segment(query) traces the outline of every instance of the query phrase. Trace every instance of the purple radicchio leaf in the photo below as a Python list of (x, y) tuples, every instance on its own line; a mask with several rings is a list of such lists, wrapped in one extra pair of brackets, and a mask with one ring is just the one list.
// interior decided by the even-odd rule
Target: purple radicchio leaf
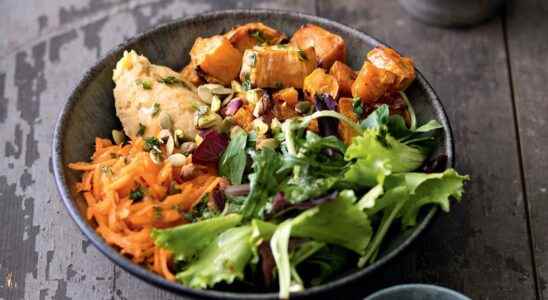
[(210, 131), (206, 133), (203, 140), (193, 153), (192, 156), (192, 162), (196, 164), (207, 165), (214, 164), (212, 165), (217, 165), (219, 159), (222, 154), (225, 150), (228, 145), (228, 138), (223, 134), (221, 134), (214, 130), (210, 130)]
[[(336, 118), (328, 117), (322, 117), (318, 119), (318, 124), (320, 136), (328, 136), (330, 135), (337, 136), (338, 132), (338, 121)], [(328, 94), (324, 93), (322, 94), (316, 95), (316, 99), (315, 106), (317, 111), (327, 110), (331, 110), (336, 111), (337, 109), (337, 102)]]
[(217, 188), (218, 189), (213, 190), (212, 195), (213, 200), (215, 205), (219, 211), (223, 211), (225, 207), (225, 194), (221, 190)]
[[(267, 219), (271, 219), (280, 217), (290, 212), (295, 211), (301, 211), (312, 208), (325, 203), (332, 201), (337, 198), (338, 191), (333, 191), (333, 192), (317, 197), (298, 203), (294, 204), (289, 203), (285, 198), (282, 192), (282, 198), (277, 201), (284, 203), (276, 205), (276, 198), (280, 193), (277, 194), (273, 200), (272, 210), (269, 215), (272, 217), (267, 217)], [(274, 209), (279, 206), (278, 210)]]
[(230, 116), (234, 115), (239, 108), (243, 105), (243, 101), (239, 98), (234, 98), (236, 99), (233, 99), (223, 108), (222, 113), (223, 114), (226, 116)]
[(268, 241), (263, 241), (258, 247), (261, 264), (261, 268), (263, 276), (263, 280), (266, 287), (272, 286), (273, 278), (273, 273), (275, 265), (275, 261)]
[(429, 173), (442, 172), (446, 169), (447, 165), (448, 158), (447, 156), (442, 154), (435, 158), (424, 163), (420, 170), (425, 173)]

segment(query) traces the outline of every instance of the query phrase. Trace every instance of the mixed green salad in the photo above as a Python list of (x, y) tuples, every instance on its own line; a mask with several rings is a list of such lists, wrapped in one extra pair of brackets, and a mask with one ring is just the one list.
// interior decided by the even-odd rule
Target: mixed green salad
[[(231, 131), (228, 146), (212, 147), (223, 151), (218, 162), (219, 174), (229, 180), (228, 187), (216, 191), (214, 198), (223, 210), (211, 210), (206, 199), (194, 207), (186, 217), (191, 223), (171, 228), (154, 230), (152, 236), (156, 245), (172, 252), (177, 270), (176, 279), (187, 287), (204, 288), (236, 281), (272, 289), (279, 288), (279, 298), (286, 299), (293, 292), (302, 290), (306, 287), (320, 284), (355, 266), (364, 267), (382, 256), (383, 245), (390, 238), (389, 231), (404, 231), (420, 222), (421, 207), (435, 205), (447, 212), (450, 208), (450, 199), (460, 200), (463, 192), (463, 182), (469, 178), (446, 168), (447, 157), (442, 155), (429, 160), (438, 143), (442, 126), (434, 120), (418, 125), (412, 109), (408, 104), (408, 111), (411, 115), (408, 122), (399, 114), (391, 114), (386, 103), (367, 115), (361, 114), (357, 123), (333, 109), (337, 104), (329, 94), (318, 94), (315, 103), (316, 109), (309, 114), (288, 119), (283, 122), (272, 122), (267, 132), (273, 142), (259, 149), (257, 131), (247, 132), (237, 127)], [(348, 146), (339, 139), (336, 132), (339, 123), (348, 125), (358, 133)], [(223, 144), (218, 138), (219, 134), (208, 134), (202, 143)], [(307, 129), (312, 122), (318, 122), (319, 133)]]

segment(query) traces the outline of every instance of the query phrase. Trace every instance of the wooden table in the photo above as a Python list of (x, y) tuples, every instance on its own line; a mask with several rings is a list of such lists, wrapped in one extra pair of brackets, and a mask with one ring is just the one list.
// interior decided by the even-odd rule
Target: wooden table
[[(58, 1), (0, 1), (0, 233), (0, 299), (173, 299), (177, 297), (140, 281), (114, 265), (89, 244), (66, 213), (53, 183), (50, 149), (53, 126), (60, 108), (84, 71), (114, 46), (137, 33), (172, 19), (209, 10), (252, 7), (277, 8), (314, 14), (339, 21), (371, 34), (414, 58), (418, 67), (431, 82), (447, 109), (456, 140), (457, 168), (473, 177), (461, 205), (455, 205), (450, 214), (438, 216), (427, 232), (411, 248), (372, 278), (344, 290), (345, 299), (362, 299), (368, 292), (391, 285), (412, 282), (440, 284), (463, 292), (475, 299), (541, 299), (548, 296), (546, 281), (548, 277), (548, 236), (543, 231), (548, 225), (548, 155), (544, 152), (548, 144), (548, 17), (548, 3), (539, 0), (513, 1), (502, 16), (474, 28), (454, 30), (426, 26), (410, 18), (395, 1), (290, 1), (195, 1), (191, 0), (93, 1), (64, 0)], [(326, 298), (342, 299), (334, 294)]]

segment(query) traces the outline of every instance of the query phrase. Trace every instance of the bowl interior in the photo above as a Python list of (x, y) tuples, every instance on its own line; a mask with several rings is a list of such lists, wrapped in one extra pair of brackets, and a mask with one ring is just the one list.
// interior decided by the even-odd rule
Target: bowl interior
[[(87, 73), (77, 87), (61, 113), (55, 132), (53, 147), (56, 180), (60, 193), (69, 212), (86, 236), (104, 253), (111, 259), (130, 272), (150, 282), (179, 293), (210, 298), (215, 297), (240, 299), (247, 298), (278, 298), (276, 293), (255, 293), (248, 291), (241, 293), (222, 293), (214, 290), (202, 291), (190, 289), (167, 281), (160, 277), (133, 263), (106, 244), (95, 232), (92, 224), (88, 224), (84, 218), (85, 202), (71, 187), (80, 180), (81, 173), (67, 169), (66, 163), (88, 160), (93, 151), (95, 137), (110, 137), (111, 130), (121, 126), (114, 111), (112, 71), (125, 50), (133, 49), (149, 58), (152, 63), (163, 65), (179, 70), (188, 63), (190, 50), (196, 37), (213, 35), (225, 32), (236, 25), (259, 20), (290, 35), (302, 25), (308, 23), (315, 23), (342, 36), (348, 45), (347, 63), (354, 69), (359, 69), (367, 52), (373, 47), (380, 44), (377, 40), (341, 24), (317, 17), (294, 13), (274, 11), (254, 11), (233, 11), (217, 12), (183, 19), (158, 28), (130, 40), (111, 52)], [(419, 123), (436, 118), (444, 127), (444, 133), (440, 135), (441, 145), (437, 151), (448, 155), (450, 164), (453, 158), (450, 129), (440, 103), (429, 85), (419, 72), (417, 79), (407, 91), (416, 111)], [(377, 262), (361, 270), (351, 270), (329, 283), (296, 294), (297, 297), (309, 295), (342, 285), (346, 282), (366, 275), (392, 257), (413, 240), (433, 216), (435, 209), (424, 211), (418, 226), (401, 234), (387, 238), (388, 242), (379, 254)]]

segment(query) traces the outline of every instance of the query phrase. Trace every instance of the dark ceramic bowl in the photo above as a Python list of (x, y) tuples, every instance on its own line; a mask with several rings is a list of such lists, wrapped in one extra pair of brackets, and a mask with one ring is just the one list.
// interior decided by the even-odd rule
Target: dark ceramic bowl
[(470, 298), (450, 289), (438, 286), (425, 284), (405, 284), (403, 285), (399, 285), (384, 289), (373, 294), (363, 300), (471, 300)]
[[(120, 126), (114, 110), (112, 71), (125, 49), (133, 49), (146, 56), (154, 63), (168, 66), (177, 70), (186, 65), (189, 59), (189, 51), (196, 37), (222, 33), (239, 24), (260, 20), (290, 35), (304, 23), (315, 23), (342, 36), (345, 40), (349, 50), (347, 61), (355, 69), (359, 69), (368, 50), (382, 43), (368, 35), (346, 26), (323, 18), (297, 13), (266, 10), (233, 10), (204, 14), (179, 20), (144, 33), (124, 43), (109, 53), (87, 72), (74, 91), (61, 111), (55, 130), (52, 148), (55, 180), (63, 202), (71, 216), (88, 239), (111, 260), (135, 276), (160, 287), (182, 295), (214, 299), (277, 299), (277, 293), (259, 293), (252, 290), (237, 292), (191, 289), (165, 279), (132, 262), (106, 243), (95, 231), (93, 225), (86, 221), (84, 212), (86, 205), (84, 199), (73, 190), (74, 184), (79, 181), (81, 174), (66, 168), (68, 163), (88, 160), (94, 149), (94, 137), (109, 137), (112, 129)], [(353, 281), (364, 278), (379, 268), (409, 245), (424, 229), (437, 211), (433, 207), (424, 211), (417, 226), (396, 236), (389, 236), (376, 262), (362, 269), (350, 270), (329, 282), (292, 295), (292, 298), (300, 298), (319, 294), (345, 285)], [(440, 138), (441, 145), (438, 152), (448, 155), (450, 167), (453, 161), (453, 147), (450, 127), (440, 101), (428, 83), (418, 71), (417, 78), (408, 90), (408, 95), (413, 102), (419, 122), (435, 118), (444, 126), (444, 131)]]

